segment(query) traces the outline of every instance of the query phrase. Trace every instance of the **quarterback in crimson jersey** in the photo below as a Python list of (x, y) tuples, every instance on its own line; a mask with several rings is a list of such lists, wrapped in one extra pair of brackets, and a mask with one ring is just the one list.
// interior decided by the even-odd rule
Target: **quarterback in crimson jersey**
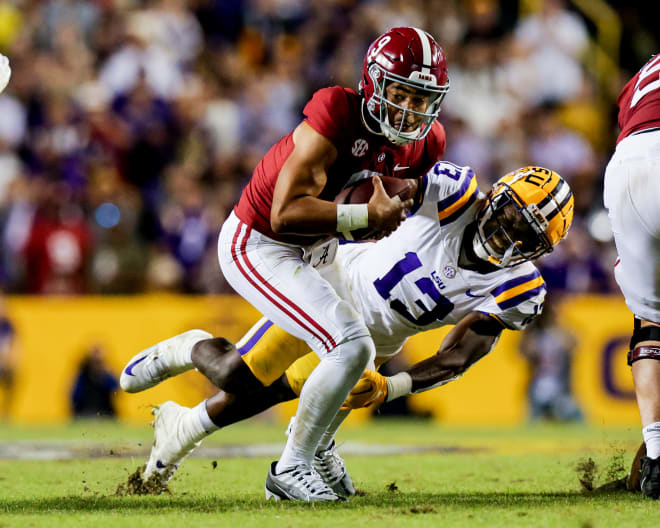
[[(371, 117), (363, 112), (361, 105), (363, 98), (352, 89), (335, 86), (318, 90), (304, 108), (305, 123), (332, 143), (337, 151), (337, 158), (327, 169), (327, 181), (318, 198), (332, 200), (348, 181), (376, 174), (403, 178), (423, 175), (445, 151), (446, 141), (443, 125), (436, 121), (431, 122), (429, 133), (422, 139), (403, 145), (396, 145), (385, 136), (373, 133), (365, 124)], [(309, 244), (314, 238), (302, 238), (294, 235), (276, 235), (271, 228), (270, 218), (275, 182), (284, 163), (293, 150), (293, 132), (273, 146), (256, 168), (235, 209), (236, 215), (247, 224), (274, 239), (289, 242)]]
[(657, 279), (660, 275), (660, 217), (658, 206), (660, 200), (660, 54), (653, 56), (625, 86), (618, 99), (620, 132), (615, 152), (606, 167), (604, 187), (604, 200), (611, 222), (618, 255), (614, 270), (616, 280), (625, 298), (626, 304), (635, 316), (628, 361), (632, 368), (635, 390), (643, 428), (642, 432), (645, 443), (640, 449), (633, 468), (641, 466), (641, 475), (638, 468), (631, 471), (629, 483), (631, 487), (640, 487), (643, 495), (656, 499), (660, 498), (660, 283)]
[[(366, 52), (358, 93), (348, 89), (334, 87), (318, 91), (305, 108), (305, 119), (288, 135), (272, 147), (257, 166), (235, 209), (224, 223), (218, 241), (218, 257), (223, 274), (232, 288), (284, 331), (306, 342), (321, 360), (307, 380), (300, 396), (296, 425), (279, 460), (272, 463), (265, 485), (266, 498), (311, 501), (336, 501), (342, 498), (324, 482), (313, 466), (322, 435), (375, 354), (375, 345), (363, 318), (311, 264), (311, 255), (318, 250), (336, 253), (336, 234), (369, 227), (379, 239), (395, 231), (415, 201), (389, 198), (378, 175), (419, 177), (444, 153), (445, 139), (442, 127), (435, 122), (449, 85), (444, 52), (431, 36), (420, 28), (403, 27), (389, 30), (374, 41)], [(163, 348), (180, 350), (176, 364), (187, 365), (194, 351), (216, 360), (204, 363), (215, 383), (236, 397), (261, 387), (230, 343), (202, 332), (183, 335)], [(133, 357), (119, 379), (123, 389), (133, 393), (151, 385), (153, 366), (160, 363), (162, 346), (157, 345)], [(374, 190), (367, 204), (337, 204), (332, 200), (349, 181), (372, 175)], [(215, 427), (205, 404), (198, 407), (199, 421), (209, 430)]]

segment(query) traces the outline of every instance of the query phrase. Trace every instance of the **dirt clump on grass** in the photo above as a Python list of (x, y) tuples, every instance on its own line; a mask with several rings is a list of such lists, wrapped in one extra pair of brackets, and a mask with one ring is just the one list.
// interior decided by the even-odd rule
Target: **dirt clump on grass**
[(590, 456), (588, 459), (579, 461), (576, 466), (576, 471), (578, 474), (578, 479), (584, 490), (589, 491), (594, 491), (594, 484), (597, 473), (597, 466), (594, 460)]
[(597, 464), (590, 458), (578, 462), (576, 469), (580, 483), (584, 491), (592, 493), (605, 493), (623, 491), (628, 490), (628, 482), (629, 478), (626, 471), (625, 460), (625, 451), (622, 449), (617, 449), (605, 468), (602, 478), (606, 482), (598, 486), (596, 484), (599, 479), (599, 472)]
[(119, 484), (115, 493), (116, 496), (154, 495), (171, 494), (167, 484), (168, 479), (168, 475), (155, 473), (145, 481), (142, 477), (143, 465), (128, 476), (127, 482)]
[(399, 491), (399, 489), (396, 483), (394, 482), (390, 482), (386, 487), (387, 491), (391, 492), (395, 492)]

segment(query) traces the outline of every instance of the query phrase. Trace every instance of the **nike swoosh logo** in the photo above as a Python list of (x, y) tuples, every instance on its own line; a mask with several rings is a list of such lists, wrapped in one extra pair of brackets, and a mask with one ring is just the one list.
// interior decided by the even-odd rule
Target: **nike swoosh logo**
[(393, 169), (394, 171), (398, 171), (403, 170), (410, 168), (409, 166), (399, 166), (399, 164), (396, 164)]
[(134, 376), (133, 372), (132, 374), (132, 369), (138, 364), (143, 361), (148, 357), (148, 354), (145, 354), (144, 356), (136, 360), (130, 364), (126, 367), (125, 372), (128, 375)]
[(486, 296), (484, 295), (475, 295), (470, 292), (470, 289), (468, 289), (467, 291), (466, 289), (465, 295), (472, 298), (482, 298)]

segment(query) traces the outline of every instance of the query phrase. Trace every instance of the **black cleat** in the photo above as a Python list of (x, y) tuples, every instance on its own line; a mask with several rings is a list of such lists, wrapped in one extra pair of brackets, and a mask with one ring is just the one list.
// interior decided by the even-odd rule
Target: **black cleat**
[(641, 460), (642, 464), (641, 469), (641, 491), (644, 496), (654, 499), (660, 498), (660, 458), (652, 459), (648, 457), (643, 457)]

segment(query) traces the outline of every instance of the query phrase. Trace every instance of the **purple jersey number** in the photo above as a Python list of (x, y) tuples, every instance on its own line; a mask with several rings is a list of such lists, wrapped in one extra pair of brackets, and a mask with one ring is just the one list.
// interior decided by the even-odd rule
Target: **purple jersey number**
[[(414, 282), (421, 293), (427, 295), (434, 302), (435, 306), (430, 311), (420, 299), (415, 300), (415, 304), (425, 313), (416, 318), (410, 313), (404, 303), (398, 299), (392, 299), (390, 303), (391, 308), (415, 325), (420, 326), (426, 326), (437, 320), (442, 320), (453, 310), (454, 306), (449, 300), (440, 293), (431, 278), (423, 277)], [(389, 299), (392, 289), (402, 280), (404, 276), (421, 267), (422, 265), (416, 253), (407, 251), (404, 258), (395, 263), (391, 269), (381, 278), (373, 282), (374, 286), (383, 299)]]

